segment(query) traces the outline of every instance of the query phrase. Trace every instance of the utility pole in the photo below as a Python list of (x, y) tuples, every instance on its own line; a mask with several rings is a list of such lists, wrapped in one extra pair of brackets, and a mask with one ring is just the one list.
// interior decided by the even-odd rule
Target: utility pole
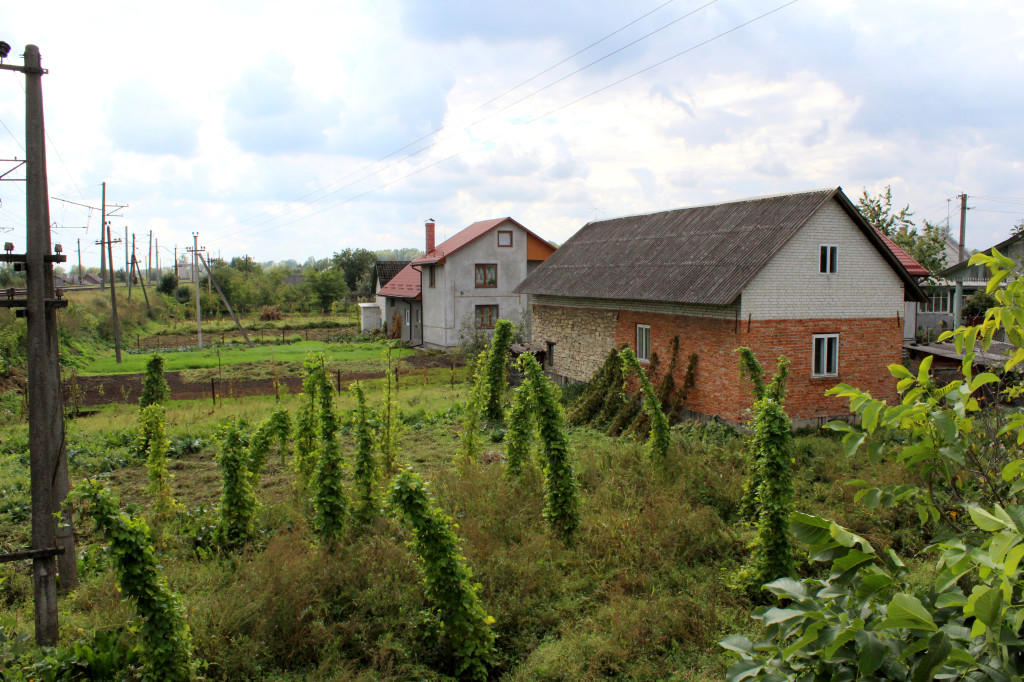
[(56, 309), (66, 306), (66, 300), (57, 298), (53, 282), (53, 263), (66, 261), (58, 245), (51, 254), (41, 77), (46, 71), (41, 68), (39, 49), (34, 45), (25, 46), (24, 67), (1, 63), (11, 47), (0, 42), (0, 69), (25, 73), (26, 113), (25, 117), (26, 181), (26, 253), (0, 255), (0, 262), (13, 262), (27, 273), (26, 299), (6, 299), (3, 307), (24, 308), (16, 313), (27, 318), (28, 386), (31, 508), (31, 550), (0, 555), (0, 561), (31, 559), (35, 617), (35, 633), (37, 645), (54, 646), (58, 639), (57, 576), (59, 568), (62, 590), (77, 586), (76, 559), (70, 512), (62, 506), (69, 490), (58, 351)]
[(106, 254), (102, 244), (106, 237), (106, 226), (107, 222), (106, 215), (105, 186), (105, 180), (102, 185), (101, 212), (100, 210), (101, 220), (101, 233), (99, 243), (101, 246), (100, 253), (101, 257), (100, 276), (100, 290), (105, 290), (106, 274)]
[[(108, 256), (107, 261), (109, 265), (112, 321), (114, 334), (116, 363), (120, 364), (122, 362), (121, 353), (121, 339), (119, 321), (118, 317), (113, 265), (112, 244), (121, 242), (121, 240), (107, 239), (105, 242), (101, 241), (96, 243), (101, 246), (101, 252), (106, 248)], [(110, 224), (107, 220), (107, 226), (106, 233), (111, 236)], [(105, 182), (104, 184), (104, 195), (105, 193)]]
[(151, 229), (149, 232), (149, 248), (147, 260), (147, 272), (146, 276), (147, 282), (151, 282), (152, 280), (151, 276), (152, 272), (153, 250), (153, 234)]
[[(954, 318), (953, 325), (955, 329), (960, 326), (962, 322), (963, 294), (963, 268), (960, 268), (956, 276), (956, 280), (954, 304)], [(964, 193), (958, 196), (961, 200), (960, 217), (960, 228), (958, 258), (958, 263), (962, 263), (965, 256), (965, 239), (967, 204), (967, 195)]]
[(155, 246), (154, 253), (156, 272), (155, 280), (158, 284), (161, 276), (160, 264), (159, 245), (159, 238), (154, 238)]
[[(131, 257), (129, 267), (126, 268), (127, 276), (128, 300), (131, 300), (134, 274), (135, 274), (135, 265), (134, 261), (135, 247), (135, 236), (133, 232), (132, 236), (131, 251)], [(126, 231), (126, 239), (125, 241), (126, 253), (128, 249), (127, 234), (127, 228)]]
[(78, 267), (79, 285), (81, 285), (82, 281), (83, 272), (81, 260), (81, 255), (80, 238), (76, 239), (77, 245), (78, 263)]
[(124, 248), (125, 246), (125, 261), (126, 285), (129, 291), (129, 300), (131, 287), (130, 278), (130, 264), (128, 246), (128, 227), (125, 225)]
[(201, 251), (205, 251), (205, 248), (201, 249), (198, 246), (198, 233), (193, 231), (193, 237), (194, 243), (192, 249), (188, 250), (192, 253), (192, 271), (195, 288), (196, 309), (197, 337), (198, 349), (201, 350), (203, 346), (202, 341), (201, 314), (200, 296), (201, 292), (198, 274), (198, 255)]

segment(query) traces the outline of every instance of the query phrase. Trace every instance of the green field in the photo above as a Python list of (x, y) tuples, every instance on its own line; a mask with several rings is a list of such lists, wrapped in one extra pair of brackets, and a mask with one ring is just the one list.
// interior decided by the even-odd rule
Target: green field
[[(256, 345), (250, 348), (242, 344), (229, 344), (229, 346), (196, 351), (163, 353), (166, 371), (209, 369), (246, 363), (301, 363), (310, 352), (322, 352), (331, 363), (375, 363), (379, 366), (383, 345), (379, 343), (366, 342), (354, 343), (328, 343), (312, 341), (299, 341), (278, 345)], [(143, 373), (151, 353), (123, 353), (120, 365), (112, 355), (97, 358), (78, 371), (81, 376)], [(408, 357), (418, 351), (403, 348), (395, 351), (395, 357)]]

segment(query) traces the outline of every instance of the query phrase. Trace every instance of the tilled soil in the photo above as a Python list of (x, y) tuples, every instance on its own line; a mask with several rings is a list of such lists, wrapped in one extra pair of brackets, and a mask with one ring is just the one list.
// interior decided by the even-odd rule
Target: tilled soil
[[(77, 377), (73, 382), (63, 381), (64, 403), (69, 409), (74, 405), (85, 407), (114, 403), (124, 403), (137, 402), (140, 397), (144, 374), (120, 374), (99, 376)], [(188, 381), (182, 376), (183, 372), (165, 372), (172, 400), (211, 399), (215, 396), (227, 398), (268, 395), (275, 395), (274, 378), (251, 379), (235, 377), (197, 381)], [(424, 369), (451, 367), (452, 357), (445, 355), (414, 355), (401, 359), (400, 378)], [(382, 378), (384, 374), (383, 370), (367, 372), (334, 372), (331, 377), (342, 390), (352, 381)], [(282, 393), (301, 393), (302, 379), (299, 375), (279, 376), (278, 383)], [(461, 359), (457, 359), (457, 367), (464, 364)]]

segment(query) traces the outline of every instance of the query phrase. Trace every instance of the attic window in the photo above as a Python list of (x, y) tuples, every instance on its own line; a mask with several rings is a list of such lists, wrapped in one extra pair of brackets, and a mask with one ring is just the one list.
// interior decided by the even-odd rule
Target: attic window
[(497, 247), (513, 247), (513, 234), (511, 230), (506, 231), (500, 229), (497, 233)]
[(837, 273), (838, 267), (838, 246), (834, 245), (821, 245), (819, 255), (819, 273), (824, 274), (833, 274)]

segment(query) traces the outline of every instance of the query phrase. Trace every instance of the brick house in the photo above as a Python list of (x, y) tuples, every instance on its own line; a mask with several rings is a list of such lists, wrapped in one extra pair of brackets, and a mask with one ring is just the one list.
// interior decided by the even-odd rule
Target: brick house
[[(796, 425), (814, 425), (849, 413), (844, 402), (822, 394), (839, 382), (855, 385), (891, 402), (898, 396), (886, 366), (901, 362), (902, 316), (905, 300), (923, 301), (925, 295), (898, 258), (839, 188), (751, 199), (588, 223), (515, 289), (532, 297), (532, 342), (547, 347), (546, 368), (556, 378), (586, 382), (612, 348), (626, 343), (646, 363), (654, 352), (667, 361), (671, 340), (679, 336), (681, 359), (698, 352), (696, 381), (685, 406), (696, 416), (715, 416), (734, 423), (744, 422), (751, 402), (749, 387), (739, 376), (736, 348), (749, 345), (769, 371), (780, 354), (791, 360), (786, 406)], [(680, 360), (677, 381), (681, 381), (686, 362)]]
[(479, 329), (492, 329), (499, 318), (519, 323), (528, 303), (528, 296), (514, 292), (515, 287), (555, 251), (554, 247), (510, 217), (475, 222), (440, 244), (435, 244), (435, 223), (431, 220), (425, 223), (426, 253), (408, 264), (378, 291), (378, 299), (384, 298), (384, 322), (390, 326), (393, 312), (398, 311), (403, 321), (402, 339), (413, 345), (435, 348), (450, 348), (458, 345), (460, 325), (470, 324)]

